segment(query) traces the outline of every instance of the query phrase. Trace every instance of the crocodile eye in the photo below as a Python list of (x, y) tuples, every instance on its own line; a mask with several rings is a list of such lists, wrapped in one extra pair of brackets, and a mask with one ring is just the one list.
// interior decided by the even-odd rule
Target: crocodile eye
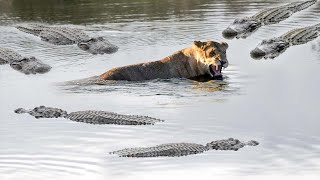
[(19, 60), (19, 62), (27, 62), (29, 60), (26, 58), (22, 58), (24, 59)]
[(286, 46), (283, 44), (281, 44), (277, 46), (277, 51), (280, 52), (284, 50)]
[(257, 30), (257, 24), (251, 24), (249, 27), (251, 32), (255, 30), (256, 28)]
[(88, 42), (92, 43), (97, 41), (97, 39), (93, 38), (91, 38)]
[(86, 44), (83, 43), (79, 44), (79, 47), (84, 50), (88, 50), (89, 48), (90, 47)]
[(102, 41), (105, 39), (102, 37), (98, 37), (97, 40)]
[(14, 69), (17, 70), (21, 70), (22, 68), (22, 67), (19, 63), (13, 62), (9, 65)]

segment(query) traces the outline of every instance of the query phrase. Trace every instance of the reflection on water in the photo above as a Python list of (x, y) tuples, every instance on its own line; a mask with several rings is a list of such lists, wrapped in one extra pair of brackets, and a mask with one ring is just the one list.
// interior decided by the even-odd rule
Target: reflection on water
[(19, 17), (19, 20), (24, 21), (43, 21), (53, 23), (70, 23), (74, 24), (87, 23), (93, 24), (111, 22), (124, 22), (155, 20), (162, 20), (166, 19), (169, 20), (175, 17), (184, 16), (184, 18), (192, 17), (198, 19), (202, 19), (202, 13), (191, 11), (197, 9), (202, 5), (208, 1), (204, 0), (196, 1), (191, 0), (179, 1), (169, 1), (135, 0), (131, 1), (123, 0), (97, 0), (81, 1), (75, 0), (63, 1), (49, 0), (45, 1), (39, 0), (30, 0), (26, 1), (16, 0), (8, 0), (10, 1), (5, 1), (2, 9), (8, 11), (8, 14), (15, 17)]
[(172, 98), (183, 98), (190, 97), (188, 98), (212, 96), (217, 99), (226, 97), (228, 95), (235, 95), (241, 93), (241, 84), (237, 78), (241, 78), (238, 73), (234, 76), (235, 72), (225, 70), (223, 80), (211, 80), (203, 82), (185, 79), (159, 79), (148, 81), (139, 82), (121, 81), (114, 81), (98, 80), (94, 77), (71, 81), (67, 82), (57, 83), (58, 87), (67, 92), (72, 93), (93, 93), (102, 94), (109, 93), (107, 94), (116, 93), (114, 94), (122, 93), (130, 95), (141, 96), (168, 96)]
[[(14, 49), (24, 56), (34, 56), (53, 67), (50, 73), (37, 76), (27, 76), (11, 70), (9, 66), (0, 66), (0, 179), (58, 179), (165, 179), (177, 177), (186, 179), (222, 177), (238, 177), (238, 175), (312, 175), (319, 176), (320, 168), (319, 110), (320, 103), (317, 97), (320, 90), (319, 55), (317, 41), (288, 49), (277, 61), (252, 61), (249, 54), (250, 50), (263, 39), (281, 35), (289, 30), (318, 23), (320, 3), (302, 12), (297, 13), (282, 23), (262, 28), (256, 33), (245, 40), (229, 41), (228, 58), (231, 66), (224, 71), (224, 81), (199, 82), (182, 79), (160, 80), (135, 83), (125, 82), (102, 85), (76, 86), (57, 86), (56, 83), (94, 76), (114, 67), (160, 59), (190, 45), (193, 40), (223, 40), (221, 33), (233, 20), (237, 16), (251, 15), (263, 8), (280, 5), (293, 1), (259, 0), (174, 0), (155, 1), (151, 0), (107, 0), (71, 0), (67, 1), (17, 0), (0, 0), (0, 46)], [(120, 49), (117, 53), (108, 55), (92, 55), (80, 50), (75, 46), (57, 46), (48, 44), (33, 36), (21, 32), (12, 27), (18, 23), (35, 23), (71, 25), (86, 31), (89, 35), (102, 36), (119, 45)], [(255, 139), (262, 144), (253, 148), (244, 148), (237, 152), (224, 152), (212, 151), (197, 155), (178, 158), (130, 159), (111, 156), (108, 152), (129, 147), (142, 147), (175, 142), (192, 142), (202, 144), (215, 140), (230, 137), (246, 140)], [(35, 119), (27, 115), (17, 115), (12, 111), (20, 107), (32, 108), (41, 105), (57, 107), (70, 111), (91, 110), (102, 110), (125, 114), (150, 115), (167, 121), (151, 127), (97, 126), (58, 119)]]

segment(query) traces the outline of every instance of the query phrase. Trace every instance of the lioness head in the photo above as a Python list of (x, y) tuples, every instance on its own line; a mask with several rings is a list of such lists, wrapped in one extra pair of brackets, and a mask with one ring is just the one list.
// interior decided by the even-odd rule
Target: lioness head
[(200, 41), (194, 41), (193, 44), (193, 49), (195, 49), (196, 53), (196, 57), (197, 61), (200, 61), (203, 65), (207, 72), (209, 74), (213, 77), (222, 77), (222, 72), (221, 74), (222, 67), (227, 68), (229, 64), (227, 59), (226, 52), (228, 45), (225, 41), (220, 43), (213, 41), (202, 42)]

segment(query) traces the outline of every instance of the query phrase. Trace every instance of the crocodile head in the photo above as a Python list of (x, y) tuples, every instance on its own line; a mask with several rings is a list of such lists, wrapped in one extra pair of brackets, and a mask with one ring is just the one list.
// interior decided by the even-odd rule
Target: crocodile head
[(287, 48), (291, 45), (289, 43), (279, 38), (271, 38), (273, 39), (264, 40), (253, 50), (250, 53), (250, 54), (253, 59), (257, 59), (266, 58), (264, 59), (270, 58), (272, 59), (278, 56), (288, 49)]
[(226, 29), (222, 32), (223, 37), (227, 39), (232, 39), (236, 37), (237, 39), (242, 38), (246, 38), (249, 36), (262, 26), (262, 23), (257, 20), (247, 17), (239, 19), (235, 19), (233, 23)]
[(106, 53), (107, 54), (115, 53), (118, 49), (118, 47), (117, 46), (112, 44), (108, 41), (106, 40), (102, 37), (97, 37), (99, 38), (90, 38), (92, 39), (82, 41), (77, 44), (79, 48), (90, 53), (95, 54), (102, 54)]
[(51, 66), (45, 64), (39, 60), (34, 57), (27, 57), (29, 58), (25, 58), (18, 60), (12, 61), (10, 64), (11, 67), (16, 70), (25, 74), (38, 74), (36, 73), (43, 74), (48, 72), (51, 70)]

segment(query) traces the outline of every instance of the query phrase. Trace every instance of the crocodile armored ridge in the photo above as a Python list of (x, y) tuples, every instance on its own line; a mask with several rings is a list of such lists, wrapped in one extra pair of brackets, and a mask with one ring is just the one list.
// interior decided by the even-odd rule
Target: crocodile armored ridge
[(250, 52), (251, 57), (255, 59), (259, 59), (263, 58), (267, 59), (270, 58), (272, 59), (279, 56), (279, 55), (283, 53), (291, 46), (304, 44), (313, 40), (319, 37), (320, 35), (320, 24), (316, 24), (318, 25), (309, 26), (307, 27), (294, 29), (286, 33), (279, 37), (272, 38), (267, 40), (263, 40), (255, 49)]
[(88, 36), (86, 33), (76, 28), (47, 26), (36, 24), (31, 24), (27, 25), (23, 25), (17, 26), (18, 30), (37, 36), (39, 36), (42, 40), (52, 44), (59, 45), (68, 45), (77, 44), (78, 47), (83, 50), (93, 54), (109, 54), (117, 52), (118, 48), (117, 46), (112, 44), (107, 40), (102, 37), (96, 37), (96, 38)]
[(288, 18), (293, 14), (297, 12), (301, 11), (313, 5), (318, 1), (316, 0), (311, 0), (307, 1), (301, 1), (295, 2), (285, 5), (279, 7), (269, 8), (263, 10), (250, 17), (244, 17), (239, 19), (235, 19), (233, 23), (226, 29), (222, 32), (223, 36), (228, 39), (233, 39), (235, 36), (237, 39), (242, 38), (247, 38), (261, 27), (267, 25), (275, 24), (280, 22)]
[(25, 74), (38, 74), (36, 73), (43, 74), (48, 72), (51, 70), (51, 66), (48, 65), (39, 60), (34, 57), (24, 57), (12, 50), (7, 48), (1, 48), (0, 46), (0, 65), (6, 64), (10, 64), (11, 68)]
[(94, 111), (90, 110), (86, 111), (78, 111), (69, 113), (61, 109), (43, 106), (39, 106), (34, 108), (35, 109), (28, 110), (21, 108), (16, 109), (14, 113), (20, 114), (27, 113), (36, 118), (59, 118), (59, 117), (68, 119), (72, 121), (87, 123), (92, 124), (96, 124), (100, 125), (105, 124), (128, 125), (153, 125), (158, 122), (163, 122), (163, 120), (146, 116), (130, 115), (126, 115), (118, 114), (113, 112), (101, 111)]
[(116, 154), (120, 157), (137, 157), (135, 158), (144, 157), (161, 157), (159, 156), (174, 157), (185, 156), (189, 155), (202, 153), (209, 150), (229, 150), (236, 151), (246, 146), (258, 146), (259, 142), (252, 140), (248, 142), (242, 142), (237, 139), (231, 138), (228, 139), (224, 139), (211, 142), (204, 146), (204, 145), (192, 143), (175, 143), (163, 144), (152, 147), (134, 148), (128, 148), (112, 152), (109, 154)]

